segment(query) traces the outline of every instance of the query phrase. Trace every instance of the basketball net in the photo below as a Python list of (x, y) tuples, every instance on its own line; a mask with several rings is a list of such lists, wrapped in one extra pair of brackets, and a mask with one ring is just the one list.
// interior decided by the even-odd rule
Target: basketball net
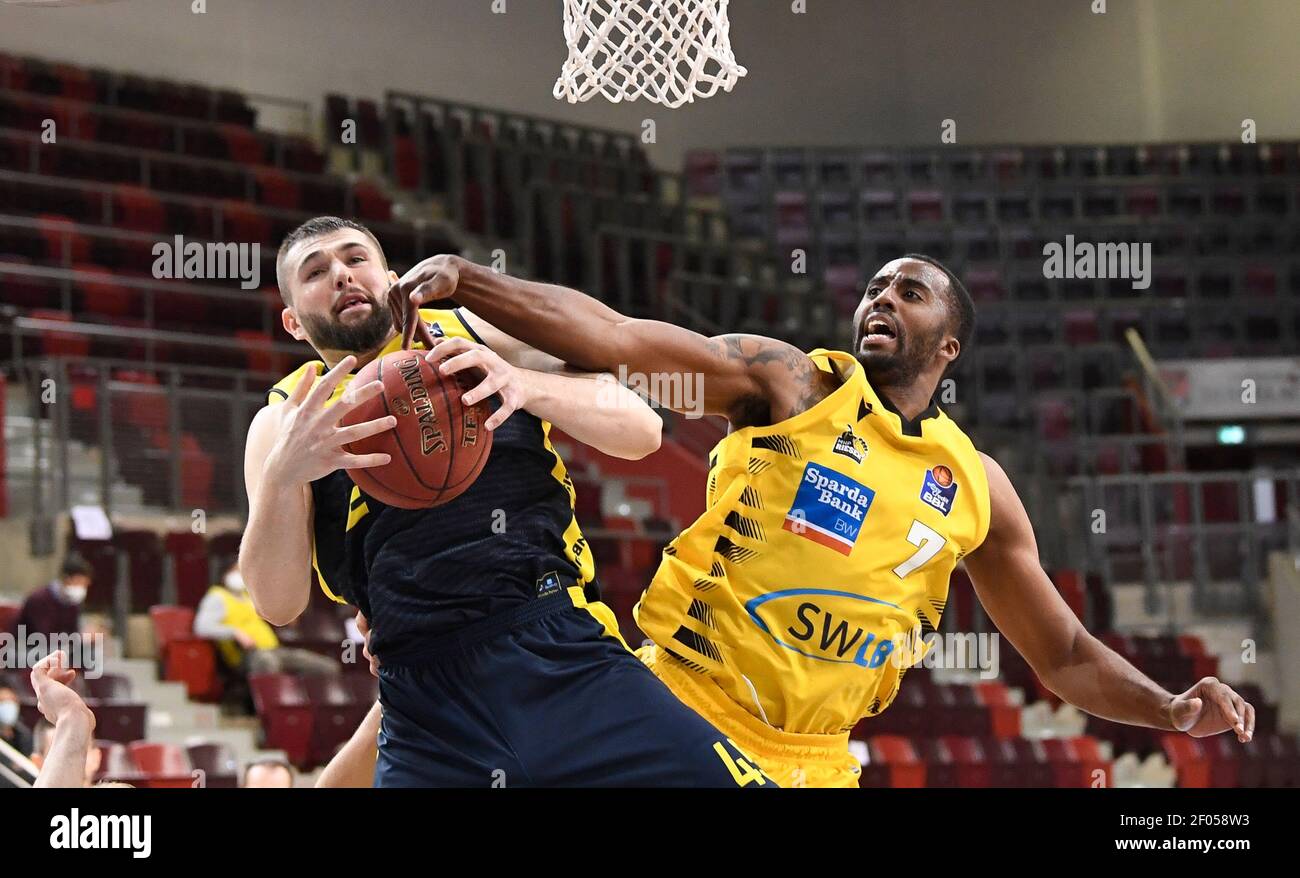
[(729, 93), (738, 79), (747, 73), (735, 60), (729, 41), (728, 0), (566, 0), (564, 29), (569, 55), (554, 88), (554, 97), (574, 103), (587, 101), (598, 93), (614, 103), (641, 98), (672, 108), (714, 95), (720, 87)]

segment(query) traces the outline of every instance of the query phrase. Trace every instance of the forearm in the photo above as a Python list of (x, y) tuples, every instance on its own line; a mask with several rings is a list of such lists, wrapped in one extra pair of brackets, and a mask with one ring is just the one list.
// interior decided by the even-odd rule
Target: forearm
[(55, 724), (52, 743), (34, 786), (38, 788), (84, 788), (88, 754), (93, 741), (93, 732), (95, 725), (93, 714), (84, 705), (61, 716)]
[(1162, 688), (1127, 661), (1084, 630), (1076, 638), (1067, 660), (1058, 667), (1041, 675), (1045, 685), (1065, 701), (1088, 713), (1111, 721), (1165, 730), (1173, 730), (1168, 708), (1174, 696)]
[(501, 330), (533, 347), (552, 355), (578, 368), (595, 372), (616, 371), (621, 363), (615, 330), (629, 319), (588, 295), (561, 286), (518, 279), (462, 259), (457, 259), (460, 278), (455, 294), (457, 301)]
[(611, 456), (637, 461), (659, 449), (663, 420), (634, 393), (607, 375), (591, 378), (529, 371), (526, 375), (530, 388), (530, 398), (524, 408), (536, 416), (549, 422), (576, 440)]
[(351, 738), (329, 762), (314, 785), (319, 788), (373, 788), (377, 749), (377, 737), (382, 719), (382, 710), (380, 704), (376, 702)]
[(310, 596), (311, 563), (310, 514), (302, 487), (294, 485), (285, 486), (268, 479), (263, 481), (252, 504), (240, 549), (240, 570), (255, 606), (262, 617), (275, 626), (291, 623), (305, 608)]

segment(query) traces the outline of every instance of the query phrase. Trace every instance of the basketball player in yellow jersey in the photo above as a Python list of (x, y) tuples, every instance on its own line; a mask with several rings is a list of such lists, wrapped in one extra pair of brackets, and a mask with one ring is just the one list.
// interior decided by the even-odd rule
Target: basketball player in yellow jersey
[(883, 711), (896, 696), (904, 672), (924, 651), (919, 635), (938, 628), (953, 567), (963, 559), (986, 612), (1053, 692), (1086, 712), (1115, 721), (1206, 736), (1232, 729), (1243, 743), (1252, 738), (1255, 710), (1224, 683), (1208, 676), (1177, 696), (1164, 690), (1084, 630), (1040, 567), (1032, 525), (1007, 475), (934, 404), (935, 388), (973, 335), (974, 305), (958, 278), (929, 256), (907, 256), (887, 263), (869, 280), (854, 319), (854, 350), (803, 352), (781, 341), (754, 335), (702, 336), (670, 324), (627, 318), (577, 291), (507, 277), (457, 257), (439, 256), (417, 265), (390, 292), (390, 306), (407, 310), (450, 296), (524, 342), (583, 369), (638, 374), (701, 375), (705, 412), (727, 416), (732, 430), (711, 452), (707, 511), (672, 542), (638, 607), (637, 622), (654, 642), (641, 656), (677, 695), (709, 719), (782, 786), (856, 786), (859, 766), (847, 749), (848, 733), (860, 719)]

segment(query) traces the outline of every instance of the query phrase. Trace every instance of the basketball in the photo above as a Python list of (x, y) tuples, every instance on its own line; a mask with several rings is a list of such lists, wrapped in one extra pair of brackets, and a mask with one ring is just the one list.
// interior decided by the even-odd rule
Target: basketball
[(492, 434), (481, 427), (490, 413), (486, 400), (469, 407), (461, 402), (462, 393), (472, 388), (474, 379), (466, 373), (442, 377), (419, 351), (396, 351), (366, 365), (354, 379), (361, 386), (380, 379), (385, 387), (381, 393), (349, 412), (341, 423), (346, 426), (390, 415), (398, 418), (394, 429), (345, 446), (353, 454), (388, 453), (392, 461), (384, 466), (350, 470), (349, 475), (362, 491), (383, 503), (403, 509), (431, 508), (450, 502), (466, 490), (480, 474), (491, 450)]

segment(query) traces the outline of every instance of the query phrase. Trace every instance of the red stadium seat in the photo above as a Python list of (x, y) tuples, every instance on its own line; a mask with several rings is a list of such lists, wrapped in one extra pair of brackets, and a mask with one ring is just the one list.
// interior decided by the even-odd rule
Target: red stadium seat
[(888, 770), (887, 785), (892, 788), (917, 788), (926, 786), (926, 766), (921, 760), (911, 742), (908, 738), (894, 735), (876, 735), (869, 739), (868, 743), (873, 765), (885, 765)]
[(254, 206), (244, 202), (224, 199), (221, 204), (223, 219), (223, 233), (227, 240), (250, 243), (264, 243), (272, 240), (272, 227), (269, 219)]
[(53, 214), (42, 214), (36, 218), (39, 232), (45, 243), (45, 257), (55, 264), (67, 266), (80, 262), (88, 262), (91, 258), (91, 247), (89, 239), (74, 228), (75, 224), (69, 217)]
[(167, 212), (162, 202), (153, 194), (142, 187), (123, 185), (114, 188), (114, 202), (117, 224), (124, 228), (156, 234), (162, 234), (167, 229)]
[(247, 165), (259, 165), (265, 161), (265, 148), (259, 137), (246, 127), (235, 125), (221, 125), (219, 131), (221, 136), (225, 143), (228, 160)]
[(103, 674), (97, 677), (85, 677), (85, 691), (87, 696), (102, 701), (130, 701), (133, 694), (130, 678), (122, 675), (112, 674)]
[(173, 531), (164, 536), (165, 553), (173, 567), (177, 591), (177, 603), (184, 607), (196, 607), (210, 587), (207, 544), (204, 535), (187, 531)]
[(124, 742), (139, 740), (145, 736), (147, 705), (140, 703), (92, 702), (88, 700), (87, 703), (96, 717), (96, 735), (104, 740)]
[(93, 315), (114, 318), (134, 317), (142, 313), (142, 298), (139, 292), (116, 281), (113, 272), (101, 266), (87, 263), (76, 263), (71, 267), (82, 276), (76, 282), (75, 286), (80, 298), (81, 308)]
[(1170, 733), (1161, 736), (1161, 746), (1167, 760), (1177, 773), (1177, 783), (1180, 788), (1204, 788), (1210, 786), (1210, 762), (1199, 740), (1186, 735)]
[(342, 744), (346, 742), (357, 728), (372, 705), (370, 701), (357, 705), (352, 693), (339, 676), (313, 676), (302, 679), (308, 696), (313, 714), (311, 748), (313, 761), (317, 763), (327, 762)]
[(220, 697), (221, 686), (216, 669), (216, 655), (212, 642), (193, 636), (194, 610), (188, 607), (154, 606), (149, 611), (154, 630), (155, 642), (163, 672), (162, 679), (185, 683), (188, 695), (192, 700), (210, 701)]
[(1019, 737), (1021, 730), (1021, 708), (1010, 701), (1010, 692), (1006, 684), (999, 681), (986, 681), (975, 684), (975, 689), (982, 704), (989, 713), (991, 730), (994, 737), (1000, 739)]
[(96, 780), (109, 779), (132, 783), (136, 781), (141, 773), (126, 743), (97, 739), (95, 743), (101, 754), (101, 764)]
[(255, 709), (262, 722), (266, 746), (284, 750), (292, 764), (303, 766), (310, 764), (313, 727), (313, 713), (302, 684), (297, 678), (287, 674), (252, 674), (249, 678)]
[(201, 786), (208, 788), (237, 788), (239, 784), (239, 766), (231, 749), (225, 744), (204, 743), (190, 745), (185, 749), (193, 770), (200, 773), (195, 781)]
[(363, 219), (367, 220), (388, 222), (392, 219), (391, 201), (376, 184), (366, 180), (361, 180), (355, 184), (352, 191), (355, 202), (357, 214)]
[(144, 741), (135, 741), (128, 744), (128, 749), (135, 763), (141, 771), (152, 774), (188, 775), (190, 771), (190, 764), (186, 753), (178, 745), (163, 743), (155, 743)]
[[(91, 344), (88, 335), (74, 331), (46, 330), (41, 333), (40, 346), (42, 353), (48, 356), (58, 356), (80, 358), (89, 356)], [(53, 321), (72, 322), (71, 316), (63, 312), (43, 309), (34, 309), (27, 315), (32, 318)]]
[(272, 207), (294, 210), (299, 208), (301, 199), (299, 187), (283, 172), (274, 168), (257, 169), (256, 176), (259, 193), (259, 203)]

